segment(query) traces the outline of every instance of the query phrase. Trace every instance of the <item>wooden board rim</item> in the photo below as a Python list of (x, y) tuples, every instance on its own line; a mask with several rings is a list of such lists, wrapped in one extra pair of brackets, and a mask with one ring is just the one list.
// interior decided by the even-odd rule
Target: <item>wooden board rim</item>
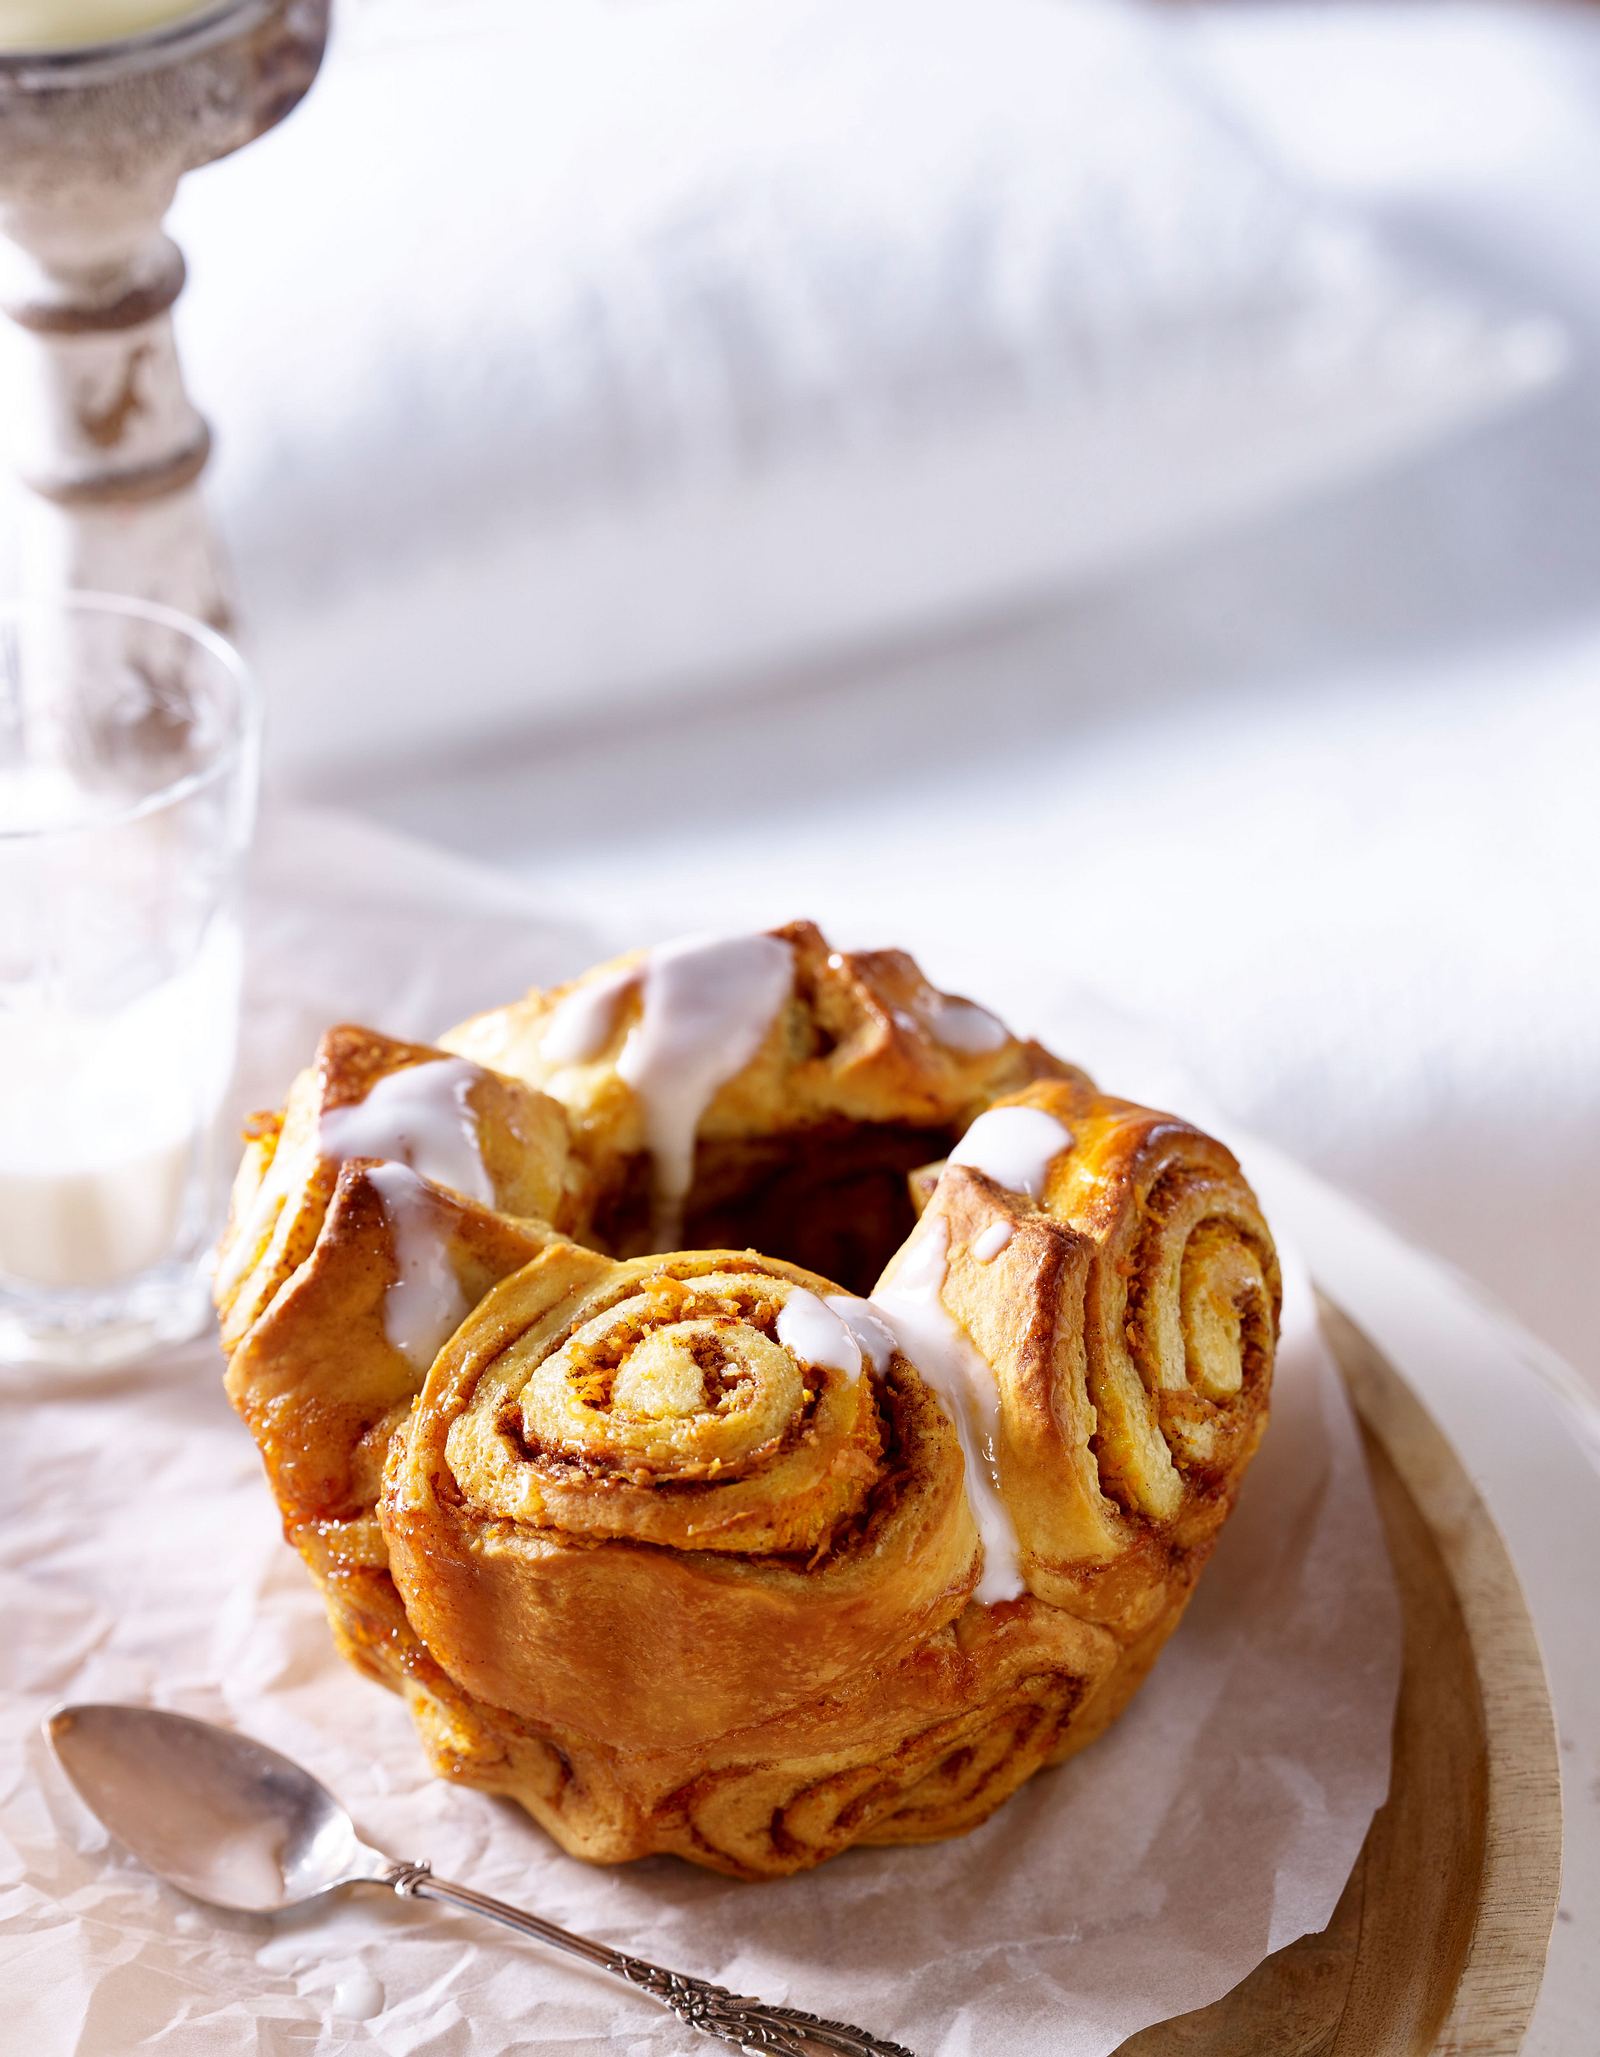
[(1318, 1296), (1323, 1330), (1355, 1410), (1401, 1601), (1404, 1644), (1390, 1786), (1328, 1927), (1276, 1951), (1217, 2003), (1143, 2030), (1120, 2046), (1119, 2057), (1516, 2057), (1536, 2006), (1561, 1882), (1561, 1790), (1554, 1716), (1535, 1632), (1507, 1546), (1454, 1450), (1393, 1364), (1341, 1310)]

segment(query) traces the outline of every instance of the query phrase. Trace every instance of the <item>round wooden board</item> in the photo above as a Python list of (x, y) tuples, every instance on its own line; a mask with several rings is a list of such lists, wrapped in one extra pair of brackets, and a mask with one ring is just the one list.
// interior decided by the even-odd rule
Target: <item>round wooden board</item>
[(1121, 2046), (1117, 2057), (1510, 2057), (1521, 2047), (1540, 1984), (1560, 1883), (1561, 1831), (1559, 1766), (1552, 1711), (1534, 1631), (1505, 1545), (1454, 1452), (1391, 1364), (1344, 1315), (1322, 1301), (1323, 1326), (1356, 1409), (1401, 1598), (1405, 1645), (1390, 1788), (1327, 1929), (1278, 1951), (1217, 2003), (1142, 2031)]

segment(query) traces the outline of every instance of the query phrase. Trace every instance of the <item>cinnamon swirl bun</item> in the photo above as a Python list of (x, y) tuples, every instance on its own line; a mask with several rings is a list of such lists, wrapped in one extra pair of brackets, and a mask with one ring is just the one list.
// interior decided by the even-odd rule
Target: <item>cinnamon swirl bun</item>
[(217, 1279), (230, 1393), (257, 1437), (289, 1533), (318, 1579), (343, 1652), (406, 1696), (439, 1771), (517, 1799), (574, 1854), (605, 1862), (662, 1850), (748, 1878), (796, 1871), (854, 1843), (926, 1841), (971, 1828), (1033, 1772), (1091, 1741), (1125, 1704), (1179, 1618), (1265, 1424), (1279, 1301), (1272, 1238), (1230, 1152), (1186, 1123), (1117, 1100), (974, 1005), (936, 993), (901, 953), (842, 956), (802, 923), (770, 935), (689, 942), (635, 956), (461, 1026), (435, 1050), (336, 1029), (278, 1116), (253, 1125)]

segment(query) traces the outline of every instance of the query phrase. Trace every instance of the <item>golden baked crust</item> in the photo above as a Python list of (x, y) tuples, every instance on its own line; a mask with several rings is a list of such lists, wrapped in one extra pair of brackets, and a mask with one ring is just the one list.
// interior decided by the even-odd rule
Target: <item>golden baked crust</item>
[[(599, 1862), (666, 1850), (743, 1877), (782, 1875), (858, 1842), (923, 1842), (974, 1826), (1036, 1769), (1084, 1746), (1121, 1710), (1179, 1618), (1265, 1424), (1279, 1295), (1271, 1236), (1230, 1152), (1186, 1123), (1101, 1095), (1083, 1074), (932, 989), (902, 953), (841, 956), (804, 923), (774, 934), (793, 966), (734, 1069), (696, 1102), (681, 1250), (650, 1251), (653, 1108), (626, 1053), (648, 1000), (643, 957), (464, 1024), (434, 1049), (333, 1030), (283, 1112), (253, 1124), (218, 1277), (230, 1393), (259, 1442), (287, 1530), (317, 1578), (342, 1652), (406, 1696), (437, 1770), (520, 1801), (569, 1851)], [(428, 1113), (371, 1118), (398, 1072), (401, 1090), (448, 1087), (477, 1141), (469, 1193), (423, 1175)]]
[[(893, 1247), (910, 1227), (905, 1177), (943, 1152), (983, 1108), (1038, 1076), (1084, 1076), (1034, 1043), (1015, 1039), (981, 1010), (935, 991), (904, 952), (835, 953), (812, 923), (798, 922), (772, 932), (792, 958), (792, 981), (751, 1058), (713, 1093), (698, 1118), (693, 1188), (672, 1244), (705, 1249), (747, 1244), (781, 1253), (826, 1277), (867, 1290), (877, 1273), (876, 1251)], [(615, 1254), (632, 1255), (666, 1245), (650, 1218), (644, 1105), (618, 1071), (618, 1055), (640, 1016), (640, 993), (625, 978), (648, 954), (639, 952), (588, 972), (582, 979), (474, 1018), (440, 1039), (443, 1046), (552, 1094), (567, 1111), (576, 1148), (595, 1180), (593, 1235)], [(598, 1046), (580, 1062), (552, 1060), (545, 1051), (549, 1022), (576, 993), (617, 993)], [(997, 1031), (983, 1048), (940, 1039), (977, 1020)]]

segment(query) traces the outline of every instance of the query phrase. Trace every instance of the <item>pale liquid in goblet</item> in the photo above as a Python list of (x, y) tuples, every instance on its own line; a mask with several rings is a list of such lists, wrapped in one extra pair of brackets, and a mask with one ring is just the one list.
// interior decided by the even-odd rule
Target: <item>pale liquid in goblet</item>
[(77, 595), (62, 604), (0, 611), (0, 1362), (115, 1363), (192, 1332), (203, 1318), (207, 1257), (219, 1225), (224, 1186), (218, 1127), (234, 1069), (242, 959), (239, 901), (254, 800), (255, 708), (236, 656), (199, 624), (145, 604)]
[(237, 921), (218, 914), (189, 962), (173, 972), (152, 961), (142, 982), (131, 964), (128, 990), (96, 1005), (92, 994), (27, 990), (0, 1007), (0, 1076), (12, 1082), (0, 1108), (0, 1275), (22, 1287), (106, 1289), (128, 1282), (207, 1233), (205, 1218), (195, 1219), (195, 1193), (205, 1188), (236, 1030), (241, 951)]
[(0, 52), (49, 50), (118, 40), (142, 33), (209, 9), (195, 0), (0, 0)]

